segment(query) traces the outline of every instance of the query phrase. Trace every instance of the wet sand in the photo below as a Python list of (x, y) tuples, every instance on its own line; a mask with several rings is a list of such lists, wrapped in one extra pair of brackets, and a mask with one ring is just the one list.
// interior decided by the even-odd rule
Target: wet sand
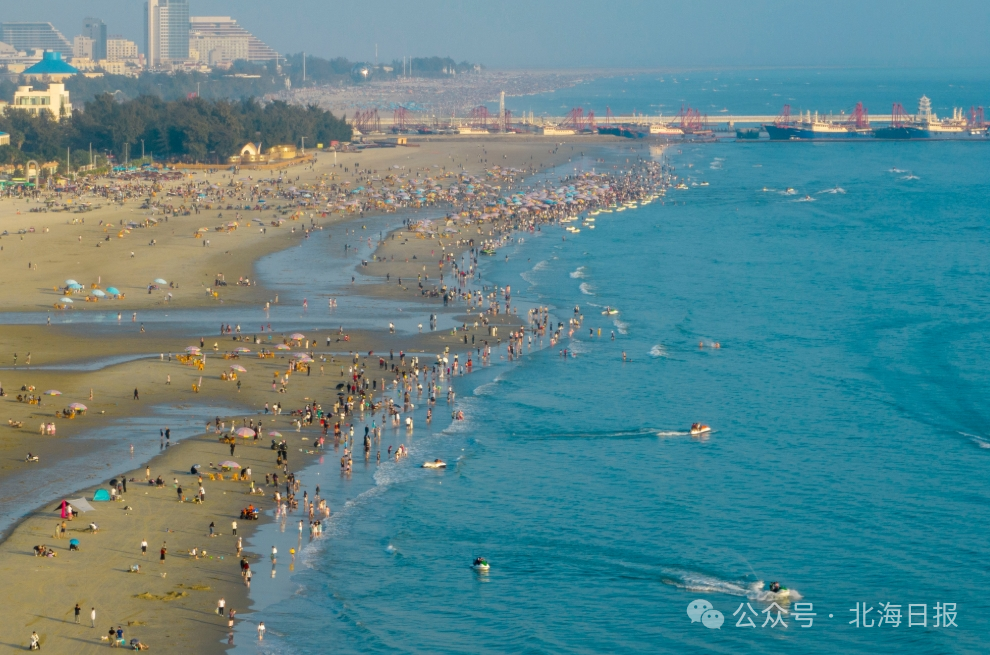
[[(215, 307), (203, 290), (221, 270), (228, 281), (255, 276), (254, 262), (263, 255), (289, 246), (302, 236), (287, 226), (262, 232), (245, 228), (210, 236), (210, 249), (191, 235), (198, 227), (215, 223), (196, 215), (171, 217), (169, 222), (106, 241), (100, 220), (119, 221), (137, 211), (138, 201), (84, 214), (86, 225), (65, 224), (76, 214), (17, 214), (28, 202), (2, 200), (0, 217), (15, 228), (36, 226), (37, 232), (0, 238), (0, 271), (8, 283), (0, 286), (0, 299), (7, 311), (39, 311), (59, 298), (54, 289), (68, 278), (120, 287), (126, 299), (81, 304), (79, 311), (118, 309), (125, 314), (120, 329), (111, 336), (87, 325), (4, 325), (0, 330), (0, 378), (7, 396), (0, 400), (0, 488), (6, 476), (24, 488), (0, 493), (35, 507), (0, 544), (0, 569), (9, 588), (30, 590), (0, 598), (0, 613), (8, 618), (3, 645), (24, 648), (33, 629), (38, 631), (46, 650), (87, 652), (107, 645), (99, 639), (112, 624), (124, 626), (126, 639), (138, 638), (156, 650), (168, 652), (213, 652), (225, 649), (226, 623), (213, 613), (220, 595), (244, 615), (248, 608), (230, 536), (230, 523), (247, 502), (246, 483), (205, 481), (207, 504), (178, 503), (171, 480), (178, 478), (189, 499), (196, 488), (188, 467), (229, 458), (229, 449), (210, 434), (187, 438), (150, 461), (153, 476), (163, 474), (165, 490), (130, 482), (124, 502), (94, 504), (96, 511), (69, 524), (69, 536), (81, 539), (82, 551), (69, 553), (66, 541), (53, 539), (57, 499), (34, 495), (29, 481), (67, 474), (59, 466), (108, 443), (99, 439), (81, 439), (123, 417), (145, 417), (152, 407), (171, 406), (202, 413), (202, 425), (214, 416), (204, 406), (240, 408), (237, 418), (257, 417), (264, 403), (281, 402), (288, 412), (313, 400), (331, 403), (354, 352), (373, 378), (378, 354), (402, 350), (426, 355), (467, 349), (462, 337), (488, 338), (484, 328), (475, 329), (461, 307), (449, 309), (471, 328), (465, 333), (436, 332), (410, 333), (345, 329), (347, 342), (334, 331), (307, 332), (316, 359), (309, 372), (293, 372), (285, 394), (272, 392), (272, 377), (287, 370), (288, 358), (257, 359), (258, 345), (205, 334), (207, 358), (203, 372), (178, 362), (174, 355), (199, 342), (163, 327), (139, 332), (140, 320), (128, 325), (126, 313), (162, 307), (162, 294), (141, 292), (152, 278), (162, 276), (176, 284), (170, 308)], [(503, 165), (524, 165), (526, 157), (559, 164), (566, 156), (549, 157), (545, 139), (488, 144), (432, 142), (420, 148), (386, 149), (338, 156), (338, 162), (361, 160), (361, 167), (462, 165), (478, 174), (500, 153)], [(436, 240), (401, 239), (398, 246), (388, 237), (375, 253), (382, 260), (391, 259), (399, 247), (410, 265), (393, 269), (411, 280), (419, 261), (435, 263)], [(442, 306), (440, 299), (423, 299), (415, 285), (382, 281), (359, 285), (357, 293)], [(233, 459), (254, 469), (256, 479), (274, 469), (274, 454), (265, 441), (239, 444)], [(261, 285), (251, 287), (228, 286), (220, 290), (226, 306), (260, 305), (273, 295)], [(144, 481), (144, 468), (121, 456), (119, 443), (105, 465), (107, 479), (129, 468), (126, 477)], [(270, 424), (284, 433), (295, 456), (299, 445), (311, 450), (316, 430), (298, 436), (283, 415)], [(73, 401), (87, 405), (89, 411), (69, 421), (53, 415)], [(333, 164), (332, 155), (323, 154), (313, 170), (289, 172), (314, 179)], [(61, 396), (43, 396), (40, 406), (16, 401), (16, 395), (36, 394), (57, 388)], [(135, 440), (157, 442), (160, 425), (151, 418)], [(237, 383), (219, 379), (236, 362), (248, 369)], [(56, 558), (34, 558), (32, 547), (44, 543), (58, 550)], [(364, 276), (393, 275), (382, 263), (356, 269)], [(254, 351), (235, 360), (223, 360), (221, 354), (241, 345)], [(162, 541), (170, 542), (164, 577), (156, 555)], [(516, 316), (502, 315), (488, 319), (499, 326), (518, 325)], [(82, 627), (74, 626), (71, 609), (77, 601), (83, 608)], [(40, 435), (39, 424), (54, 421), (58, 435)], [(207, 558), (194, 559), (184, 554), (194, 546), (208, 550)], [(137, 546), (147, 537), (150, 553), (143, 563)], [(97, 628), (88, 628), (89, 607), (97, 607)], [(92, 498), (94, 486), (68, 496)], [(97, 535), (85, 532), (91, 519), (101, 526)], [(24, 462), (27, 451), (40, 456), (40, 464)], [(468, 246), (444, 241), (459, 256)], [(322, 221), (357, 220), (355, 215), (333, 216)], [(223, 536), (207, 537), (210, 520)], [(251, 530), (245, 521), (238, 521), (243, 537)], [(135, 563), (143, 564), (141, 573), (126, 572)], [(255, 503), (270, 511), (270, 497)], [(172, 362), (161, 360), (159, 353), (173, 353)], [(24, 422), (20, 429), (6, 425), (8, 420)], [(279, 333), (292, 331), (290, 324), (278, 326)]]

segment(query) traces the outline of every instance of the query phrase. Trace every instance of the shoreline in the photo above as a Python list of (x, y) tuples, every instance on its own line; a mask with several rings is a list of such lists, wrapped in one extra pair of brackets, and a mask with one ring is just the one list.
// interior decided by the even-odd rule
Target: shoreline
[[(353, 267), (347, 266), (364, 275), (371, 281), (366, 285), (361, 285), (355, 288), (355, 295), (365, 297), (378, 295), (392, 302), (410, 300), (421, 304), (425, 301), (435, 303), (436, 311), (441, 311), (441, 306), (438, 300), (429, 301), (410, 287), (397, 284), (390, 286), (387, 282), (381, 283), (381, 274), (383, 273), (381, 264), (389, 259), (394, 260), (394, 255), (390, 254), (396, 247), (401, 249), (395, 252), (410, 254), (414, 251), (425, 255), (426, 249), (430, 249), (431, 256), (439, 244), (442, 251), (450, 256), (448, 262), (456, 262), (458, 257), (463, 257), (464, 253), (470, 249), (466, 238), (441, 237), (437, 240), (426, 240), (422, 242), (408, 238), (396, 245), (395, 233), (402, 235), (407, 232), (412, 236), (411, 230), (407, 227), (398, 229), (394, 232), (375, 248), (375, 263), (380, 265), (365, 267), (356, 262)], [(156, 404), (165, 404), (171, 406), (186, 404), (191, 402), (195, 404), (196, 397), (188, 395), (189, 383), (202, 374), (214, 380), (217, 371), (214, 367), (219, 358), (215, 356), (210, 357), (211, 366), (205, 372), (201, 373), (187, 368), (181, 369), (174, 363), (168, 363), (157, 361), (152, 357), (121, 363), (111, 364), (94, 372), (90, 371), (82, 372), (77, 376), (84, 385), (94, 379), (102, 379), (108, 376), (131, 379), (138, 378), (149, 379), (162, 373), (154, 373), (154, 367), (158, 366), (159, 371), (167, 370), (174, 374), (179, 373), (176, 382), (175, 388), (166, 389), (160, 386), (161, 382), (156, 383), (150, 388)], [(409, 346), (418, 343), (422, 344), (424, 353), (447, 349), (451, 349), (451, 353), (461, 349), (472, 349), (475, 344), (475, 339), (480, 333), (483, 337), (485, 333), (477, 328), (472, 328), (464, 332), (463, 344), (458, 330), (453, 334), (441, 332), (435, 332), (421, 335), (404, 333), (400, 334), (388, 334), (383, 331), (365, 331), (357, 333), (348, 329), (350, 334), (357, 338), (352, 341), (338, 341), (334, 344), (343, 347), (345, 344), (350, 347), (350, 353), (379, 351), (383, 352), (391, 346), (393, 350), (398, 346), (402, 346), (410, 355), (414, 354), (414, 350), (408, 350)], [(30, 541), (38, 539), (38, 534), (44, 534), (44, 529), (41, 525), (47, 508), (47, 504), (33, 510), (17, 522), (0, 541), (0, 570), (6, 569), (10, 572), (10, 565), (25, 554), (23, 550)], [(245, 411), (234, 415), (239, 416), (252, 416), (257, 418), (261, 402), (265, 399), (287, 401), (288, 397), (266, 395), (263, 372), (259, 385), (258, 377), (249, 373), (244, 376), (245, 386), (244, 390), (247, 394), (241, 394), (239, 387), (235, 393), (233, 385), (222, 385), (218, 387), (216, 382), (208, 382), (210, 401), (229, 404), (235, 403), (243, 407)], [(211, 442), (208, 434), (204, 436), (201, 432), (195, 436), (185, 439), (182, 444), (152, 457), (150, 461), (152, 466), (171, 466), (171, 472), (175, 478), (182, 475), (183, 467), (172, 464), (175, 460), (182, 457), (184, 453), (203, 454), (200, 458), (209, 461), (220, 461), (224, 453), (216, 448), (216, 442)], [(292, 392), (293, 399), (288, 408), (299, 406), (313, 399), (326, 399), (332, 396), (331, 392), (323, 385), (331, 380), (322, 381), (323, 366), (321, 357), (312, 366), (320, 365), (321, 380), (312, 379), (308, 376), (304, 377), (302, 385), (306, 390), (296, 389), (299, 372), (293, 377)], [(258, 360), (251, 356), (243, 361), (252, 372), (260, 369), (269, 373), (284, 367), (285, 359), (267, 360)], [(163, 640), (179, 638), (161, 630), (168, 630), (168, 628), (158, 629), (150, 625), (146, 628), (141, 627), (141, 632), (148, 634), (153, 647), (159, 647), (164, 643), (172, 643)], [(508, 333), (509, 327), (524, 324), (520, 317), (505, 313), (492, 315), (486, 319), (500, 327), (505, 326)], [(162, 600), (165, 607), (179, 607), (190, 609), (189, 603), (199, 603), (199, 611), (209, 611), (203, 609), (204, 605), (208, 607), (209, 603), (201, 598), (197, 598), (197, 593), (179, 597), (182, 602), (174, 601), (174, 605)], [(467, 322), (472, 315), (469, 304), (468, 311), (461, 305), (455, 305), (447, 310), (446, 314), (459, 320), (463, 319), (464, 327), (468, 327)], [(111, 391), (111, 399), (116, 401), (113, 406), (126, 405), (130, 386), (125, 384), (122, 390), (118, 382), (116, 390)], [(331, 367), (330, 376), (334, 375), (335, 362), (339, 357), (341, 368), (350, 355), (343, 357), (343, 349), (328, 349), (330, 357), (325, 361)], [(239, 502), (244, 500), (234, 492), (229, 494), (225, 492), (220, 494), (230, 496), (226, 499), (227, 503), (219, 514), (234, 513)], [(481, 224), (474, 235), (474, 239), (488, 238), (496, 232), (493, 224), (490, 229), (485, 224)], [(238, 590), (228, 591), (231, 582), (237, 584), (236, 580), (214, 576), (215, 583), (224, 589), (226, 593), (230, 593), (236, 596)], [(339, 222), (355, 226), (354, 232), (357, 232), (357, 226), (363, 218), (355, 215), (344, 215)], [(50, 371), (53, 384), (56, 376), (62, 379), (57, 383), (63, 386), (66, 379), (64, 369), (52, 368)], [(139, 405), (130, 404), (128, 409), (124, 411), (123, 416), (143, 416)], [(176, 517), (174, 511), (168, 511), (167, 516), (173, 521), (179, 521), (174, 525), (187, 525), (182, 529), (188, 534), (188, 519), (183, 521)], [(318, 341), (322, 341), (323, 334), (312, 337), (313, 347), (308, 349), (319, 355), (322, 349), (317, 346)], [(373, 369), (371, 356), (360, 356), (366, 368), (370, 373)], [(518, 226), (507, 225), (497, 228), (500, 235), (506, 229), (511, 234), (517, 231)], [(213, 504), (208, 501), (217, 497), (216, 492), (207, 487), (208, 506)], [(179, 341), (187, 343), (188, 339), (178, 339), (172, 345), (176, 346), (171, 352), (180, 352)], [(37, 369), (26, 372), (22, 368), (17, 372), (30, 374), (41, 378)], [(402, 275), (412, 276), (399, 262), (395, 262), (397, 270), (403, 268)], [(156, 588), (160, 597), (163, 593), (167, 595), (166, 587), (160, 584)], [(257, 256), (251, 261), (251, 276), (255, 275)], [(209, 648), (209, 652), (213, 652), (211, 648), (202, 643), (196, 642), (199, 650)], [(42, 565), (55, 564), (55, 561), (42, 558)], [(439, 207), (429, 211), (440, 214), (445, 208)], [(92, 342), (92, 335), (90, 339), (80, 338), (79, 343), (84, 344), (88, 341)], [(147, 509), (134, 505), (135, 511), (139, 513)], [(147, 335), (139, 338), (135, 337), (131, 342), (140, 343), (139, 339), (145, 339)], [(218, 651), (227, 647), (217, 641)], [(256, 470), (255, 478), (263, 470), (260, 465)], [(83, 491), (92, 491), (96, 487), (86, 486)], [(117, 523), (123, 518), (113, 517), (113, 523)], [(225, 633), (226, 627), (217, 630), (218, 634)], [(85, 559), (76, 557), (79, 553), (72, 553), (72, 559)], [(33, 326), (23, 326), (25, 331), (29, 331)], [(187, 504), (173, 503), (177, 507), (182, 507)], [(187, 584), (188, 580), (183, 576), (183, 582), (178, 584)], [(200, 302), (195, 305), (200, 307), (208, 304)], [(156, 496), (150, 499), (159, 501), (163, 499)], [(271, 456), (271, 451), (266, 448), (261, 453), (267, 452)], [(343, 368), (340, 369), (341, 375), (338, 379), (343, 379)], [(453, 276), (453, 268), (449, 268), (448, 273)], [(60, 557), (66, 557), (69, 553), (60, 553)], [(190, 638), (183, 633), (180, 637), (184, 639)], [(501, 343), (502, 337), (507, 335), (500, 335), (497, 340)], [(44, 566), (47, 571), (55, 567), (49, 566)], [(469, 334), (471, 338), (471, 346), (467, 341)], [(432, 354), (425, 358), (428, 364)], [(154, 548), (155, 544), (149, 541), (149, 546)], [(259, 284), (258, 290), (266, 289)], [(298, 399), (304, 392), (305, 396), (300, 400)], [(403, 264), (409, 263), (408, 256)], [(383, 315), (383, 322), (389, 318)], [(212, 454), (212, 460), (205, 455)], [(147, 611), (146, 607), (137, 611)], [(262, 527), (258, 526), (252, 526), (252, 534), (255, 527)], [(4, 371), (5, 376), (12, 375)], [(216, 390), (222, 391), (218, 396)], [(141, 576), (134, 575), (135, 580)], [(56, 558), (57, 562), (65, 561)], [(60, 574), (54, 577), (61, 579)], [(101, 532), (105, 526), (101, 524)], [(40, 543), (48, 543), (49, 539)], [(169, 581), (174, 582), (175, 576)], [(478, 310), (482, 308), (479, 302)], [(154, 330), (148, 334), (154, 335)], [(58, 399), (52, 404), (58, 404)], [(256, 458), (261, 454), (255, 453)], [(154, 389), (161, 389), (157, 393)], [(162, 392), (167, 395), (161, 397)], [(19, 546), (21, 551), (15, 550)], [(11, 450), (8, 444), (7, 451)], [(60, 350), (64, 353), (64, 349), (55, 349)], [(72, 327), (66, 327), (67, 331)], [(46, 385), (38, 385), (39, 388)], [(93, 426), (93, 430), (99, 429)], [(56, 441), (55, 447), (59, 446)], [(124, 516), (131, 516), (125, 513)], [(142, 393), (146, 393), (146, 388)], [(331, 336), (328, 332), (327, 337)], [(182, 375), (183, 370), (186, 374)]]

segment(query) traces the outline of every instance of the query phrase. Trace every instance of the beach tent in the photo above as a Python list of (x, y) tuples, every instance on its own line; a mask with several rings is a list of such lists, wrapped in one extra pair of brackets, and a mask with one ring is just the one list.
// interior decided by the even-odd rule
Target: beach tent
[(100, 489), (95, 492), (93, 499), (95, 501), (110, 501), (110, 496), (109, 492), (105, 489)]
[(71, 506), (79, 512), (83, 512), (94, 511), (94, 509), (90, 503), (81, 497), (76, 499), (71, 499), (68, 501)]

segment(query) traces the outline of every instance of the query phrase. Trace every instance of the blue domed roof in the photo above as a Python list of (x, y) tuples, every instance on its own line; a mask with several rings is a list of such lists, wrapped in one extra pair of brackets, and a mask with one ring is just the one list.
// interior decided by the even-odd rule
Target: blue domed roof
[(61, 52), (55, 51), (47, 51), (43, 53), (43, 59), (23, 72), (24, 75), (69, 75), (78, 74), (78, 70), (64, 61)]

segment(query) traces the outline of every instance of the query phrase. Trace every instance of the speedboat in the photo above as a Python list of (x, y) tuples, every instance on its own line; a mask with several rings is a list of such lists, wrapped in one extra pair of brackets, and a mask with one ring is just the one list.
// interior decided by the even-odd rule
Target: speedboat
[(691, 427), (690, 431), (692, 435), (698, 435), (706, 433), (711, 432), (710, 426), (699, 423), (693, 423)]
[(435, 459), (434, 461), (430, 462), (425, 462), (422, 466), (422, 468), (433, 469), (437, 469), (446, 468), (446, 463), (439, 459)]

